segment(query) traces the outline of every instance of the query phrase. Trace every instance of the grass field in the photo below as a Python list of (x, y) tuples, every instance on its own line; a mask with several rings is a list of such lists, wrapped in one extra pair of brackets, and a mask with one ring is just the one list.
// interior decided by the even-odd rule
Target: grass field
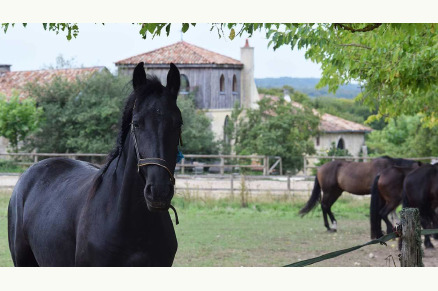
[[(326, 233), (319, 207), (303, 218), (298, 216), (298, 210), (306, 203), (303, 199), (287, 197), (271, 197), (256, 200), (250, 198), (248, 207), (241, 209), (239, 201), (221, 200), (191, 200), (178, 195), (174, 200), (174, 205), (178, 211), (180, 224), (175, 227), (179, 245), (173, 266), (281, 266), (359, 244), (369, 241), (368, 199), (356, 199), (347, 193), (332, 207), (338, 220), (338, 233)], [(387, 257), (391, 255), (398, 267), (396, 242), (392, 241), (386, 246), (375, 245), (366, 247), (351, 253), (312, 266), (387, 266), (391, 261)], [(0, 192), (0, 266), (12, 266), (7, 241), (7, 208), (10, 192)], [(425, 266), (437, 266), (437, 252), (426, 252)]]

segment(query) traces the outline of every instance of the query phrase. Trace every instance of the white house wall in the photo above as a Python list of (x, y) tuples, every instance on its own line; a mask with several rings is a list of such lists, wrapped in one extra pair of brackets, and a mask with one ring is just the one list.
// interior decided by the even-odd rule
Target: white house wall
[(354, 156), (358, 156), (361, 150), (363, 145), (365, 145), (365, 137), (364, 133), (322, 133), (319, 138), (319, 147), (317, 144), (315, 137), (314, 142), (315, 148), (318, 153), (322, 153), (330, 148), (333, 141), (336, 146), (341, 137), (344, 141), (344, 148), (348, 150), (350, 154)]
[(206, 114), (212, 121), (212, 130), (215, 136), (216, 141), (217, 140), (223, 140), (224, 126), (225, 121), (227, 114), (230, 118), (231, 116), (232, 110), (230, 109), (211, 109), (206, 112)]

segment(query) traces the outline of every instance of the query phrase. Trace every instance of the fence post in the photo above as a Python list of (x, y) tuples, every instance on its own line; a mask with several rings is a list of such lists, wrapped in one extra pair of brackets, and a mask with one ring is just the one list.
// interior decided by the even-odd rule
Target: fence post
[(401, 215), (402, 235), (402, 242), (401, 255), (400, 259), (401, 267), (423, 267), (422, 256), (423, 252), (421, 246), (422, 243), (421, 238), (421, 228), (419, 214), (419, 210), (415, 208), (403, 208), (400, 214)]
[(287, 175), (287, 186), (288, 194), (290, 194), (291, 187), (290, 182), (290, 175)]
[(37, 163), (38, 161), (38, 156), (39, 155), (35, 154), (33, 156), (34, 163)]
[(282, 158), (280, 157), (279, 156), (280, 162), (280, 176), (284, 175), (283, 174), (282, 162)]
[(367, 162), (368, 153), (367, 151), (367, 147), (365, 144), (363, 147), (362, 145), (363, 160), (363, 162)]
[(184, 174), (185, 170), (184, 163), (185, 163), (185, 159), (184, 157), (181, 161), (181, 174)]
[(306, 156), (303, 156), (303, 172), (306, 177), (307, 175), (307, 163)]
[(219, 158), (221, 159), (220, 164), (220, 174), (223, 175), (224, 175), (224, 159), (223, 157)]
[(266, 155), (263, 159), (263, 176), (265, 176), (269, 175), (269, 171), (268, 158)]
[(231, 196), (232, 200), (234, 200), (234, 176), (232, 172), (230, 176), (230, 180)]

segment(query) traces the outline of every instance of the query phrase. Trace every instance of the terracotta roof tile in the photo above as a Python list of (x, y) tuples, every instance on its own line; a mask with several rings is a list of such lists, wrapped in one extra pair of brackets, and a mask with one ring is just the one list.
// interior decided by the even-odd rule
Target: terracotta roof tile
[[(326, 113), (321, 115), (316, 109), (313, 109), (313, 113), (316, 115), (320, 115), (320, 122), (319, 129), (324, 132), (328, 133), (343, 132), (355, 132), (362, 133), (371, 132), (372, 128), (366, 126), (358, 123), (354, 122)], [(260, 99), (264, 97), (275, 99), (279, 98), (276, 96), (267, 95), (263, 94), (259, 94)], [(303, 108), (302, 104), (292, 101), (293, 106), (299, 108)]]
[[(78, 68), (66, 69), (46, 70), (24, 71), (14, 71), (10, 72), (0, 73), (0, 92), (8, 97), (11, 97), (13, 89), (20, 91), (27, 83), (32, 82), (42, 82), (46, 83), (50, 82), (57, 76), (65, 78), (69, 81), (73, 81), (77, 78), (83, 78), (89, 76), (94, 73), (102, 70), (105, 67), (92, 67), (88, 68)], [(20, 97), (26, 97), (21, 94)]]
[(138, 55), (115, 62), (116, 65), (135, 65), (143, 61), (146, 64), (167, 64), (171, 63), (180, 64), (204, 64), (243, 65), (240, 61), (196, 46), (183, 41), (181, 41), (171, 45), (159, 48), (155, 50)]
[(364, 133), (372, 131), (372, 128), (363, 125), (358, 123), (343, 119), (339, 117), (326, 113), (321, 116), (320, 129), (324, 132), (362, 132)]

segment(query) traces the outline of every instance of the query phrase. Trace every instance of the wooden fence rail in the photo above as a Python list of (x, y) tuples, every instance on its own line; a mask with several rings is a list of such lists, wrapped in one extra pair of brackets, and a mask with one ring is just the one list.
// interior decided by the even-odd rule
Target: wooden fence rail
[[(278, 156), (248, 155), (209, 155), (187, 154), (181, 162), (176, 165), (176, 167), (181, 170), (182, 175), (185, 173), (186, 168), (200, 168), (211, 167), (218, 168), (221, 175), (223, 175), (227, 170), (231, 170), (234, 168), (245, 168), (263, 171), (263, 175), (270, 175), (276, 172), (281, 175), (283, 174), (282, 163), (282, 158)], [(24, 157), (30, 160), (25, 162), (20, 162), (20, 164), (31, 165), (39, 161), (43, 157), (65, 157), (73, 159), (78, 159), (81, 157), (97, 157), (101, 158), (107, 156), (107, 154), (87, 153), (0, 153), (0, 157)], [(207, 162), (215, 159), (221, 160), (219, 164)], [(249, 164), (240, 162), (241, 159), (249, 161)], [(206, 163), (200, 163), (199, 160), (207, 160)], [(191, 161), (191, 163), (187, 163), (187, 159)], [(270, 165), (271, 160), (273, 160), (273, 164)]]
[[(252, 188), (247, 184), (252, 180), (271, 180), (272, 182), (271, 176), (256, 176), (242, 175), (232, 174), (230, 175), (220, 176), (222, 181), (226, 179), (229, 180), (229, 187), (187, 187), (181, 188), (177, 187), (176, 190), (201, 191), (225, 191), (230, 192), (232, 197), (235, 190), (241, 190), (241, 187), (236, 187), (236, 185), (240, 185), (243, 176), (243, 181), (245, 181), (245, 189), (251, 192), (279, 193), (284, 193), (289, 194), (293, 196), (295, 192), (300, 193), (307, 193), (309, 196), (313, 186), (313, 183), (307, 183), (307, 186), (301, 186), (301, 188), (295, 187), (295, 178), (301, 179), (299, 181), (309, 180), (313, 181), (314, 177), (312, 176), (283, 176), (278, 178), (283, 178), (281, 181), (277, 179), (275, 181), (285, 185), (284, 187), (272, 188)], [(214, 179), (220, 177), (210, 176), (196, 176), (197, 179)], [(188, 176), (180, 175), (176, 175), (177, 179), (181, 179), (188, 178)], [(282, 181), (283, 179), (286, 181)]]

